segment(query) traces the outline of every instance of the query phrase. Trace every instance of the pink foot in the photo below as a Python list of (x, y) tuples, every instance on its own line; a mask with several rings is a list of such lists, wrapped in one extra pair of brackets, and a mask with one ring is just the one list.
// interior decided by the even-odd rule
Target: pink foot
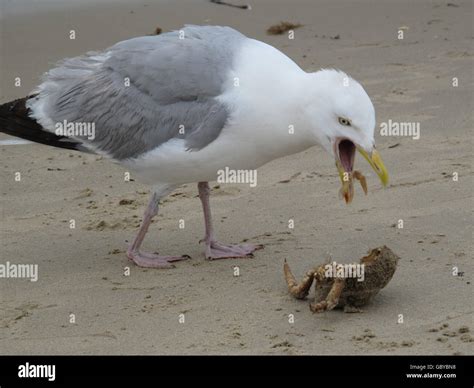
[(151, 253), (136, 251), (128, 251), (126, 256), (138, 266), (146, 268), (173, 268), (175, 267), (172, 262), (190, 259), (189, 255), (177, 256), (167, 256), (159, 255)]
[(247, 244), (236, 245), (232, 245), (222, 244), (216, 241), (212, 241), (206, 245), (206, 250), (205, 254), (207, 259), (212, 260), (230, 258), (240, 258), (244, 257), (253, 256), (253, 252), (263, 248), (263, 245)]

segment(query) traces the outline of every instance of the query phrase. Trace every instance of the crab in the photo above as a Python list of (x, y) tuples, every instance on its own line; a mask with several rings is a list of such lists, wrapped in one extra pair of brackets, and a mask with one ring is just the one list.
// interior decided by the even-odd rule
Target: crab
[(354, 196), (354, 191), (353, 178), (357, 179), (360, 183), (366, 196), (368, 192), (367, 182), (364, 175), (360, 171), (356, 170), (349, 172), (345, 172), (339, 161), (335, 164), (337, 165), (342, 186), (339, 193), (342, 198), (343, 198), (347, 204), (351, 202)]
[(310, 305), (310, 310), (314, 313), (318, 313), (336, 308), (343, 308), (344, 312), (363, 312), (360, 308), (368, 304), (375, 295), (389, 283), (395, 273), (399, 257), (385, 246), (369, 250), (367, 255), (360, 259), (359, 263), (343, 264), (341, 266), (352, 266), (352, 268), (363, 268), (363, 279), (351, 277), (331, 276), (327, 276), (331, 265), (328, 261), (307, 272), (299, 285), (294, 277), (286, 260), (284, 264), (284, 275), (290, 294), (297, 299), (304, 299), (309, 293), (313, 280), (315, 280), (315, 299)]

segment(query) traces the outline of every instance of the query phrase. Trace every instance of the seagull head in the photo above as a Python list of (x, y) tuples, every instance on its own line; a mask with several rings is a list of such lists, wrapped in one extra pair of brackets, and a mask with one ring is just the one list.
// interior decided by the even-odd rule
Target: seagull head
[(361, 85), (356, 81), (341, 71), (324, 69), (315, 73), (310, 73), (312, 90), (310, 94), (311, 101), (307, 106), (307, 111), (311, 124), (312, 132), (316, 137), (316, 141), (320, 144), (334, 157), (340, 175), (353, 173), (356, 150), (364, 157), (377, 174), (384, 186), (388, 183), (388, 173), (379, 154), (375, 148), (374, 134), (375, 122), (375, 110), (369, 97)]

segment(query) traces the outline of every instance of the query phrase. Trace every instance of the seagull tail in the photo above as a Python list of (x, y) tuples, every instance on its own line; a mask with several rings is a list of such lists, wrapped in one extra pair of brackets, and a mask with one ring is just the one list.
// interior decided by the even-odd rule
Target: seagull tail
[(27, 100), (33, 96), (26, 97), (11, 101), (0, 105), (0, 131), (9, 135), (30, 141), (55, 147), (84, 152), (92, 153), (79, 142), (64, 136), (59, 136), (46, 130), (32, 118), (29, 115), (29, 110), (25, 105)]

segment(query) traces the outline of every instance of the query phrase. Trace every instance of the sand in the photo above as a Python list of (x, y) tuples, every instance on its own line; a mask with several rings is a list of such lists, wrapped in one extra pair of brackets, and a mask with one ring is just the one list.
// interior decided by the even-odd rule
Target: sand
[[(472, 354), (472, 148), (473, 58), (472, 3), (468, 1), (365, 1), (251, 1), (251, 12), (203, 1), (93, 5), (84, 3), (66, 8), (50, 8), (55, 2), (47, 2), (45, 7), (21, 9), (21, 2), (3, 4), (6, 19), (2, 22), (2, 103), (25, 95), (38, 83), (40, 75), (61, 58), (104, 48), (122, 39), (152, 33), (158, 25), (166, 32), (187, 23), (228, 25), (279, 48), (309, 72), (324, 67), (339, 67), (360, 81), (374, 101), (378, 122), (396, 121), (420, 123), (421, 139), (376, 135), (379, 150), (391, 174), (391, 185), (383, 190), (366, 162), (357, 156), (356, 167), (368, 177), (369, 193), (366, 197), (358, 186), (353, 203), (347, 207), (337, 194), (340, 187), (333, 159), (318, 147), (273, 162), (258, 169), (258, 185), (226, 184), (212, 190), (211, 200), (219, 238), (226, 242), (252, 241), (266, 245), (250, 259), (205, 261), (199, 241), (203, 234), (202, 212), (194, 183), (178, 189), (165, 200), (145, 242), (145, 249), (170, 254), (187, 254), (193, 257), (170, 270), (142, 269), (132, 265), (125, 257), (126, 243), (135, 235), (149, 191), (137, 181), (124, 182), (124, 169), (100, 157), (35, 145), (1, 145), (2, 176), (1, 262), (39, 264), (38, 282), (21, 279), (0, 279), (0, 354)], [(307, 301), (295, 300), (288, 294), (281, 269), (286, 258), (297, 277), (330, 256), (338, 262), (357, 261), (368, 249), (385, 244), (402, 258), (393, 279), (361, 314), (345, 314), (340, 311), (312, 315)], [(302, 24), (291, 41), (284, 35), (269, 36), (266, 29), (282, 21)], [(69, 29), (76, 29), (76, 41), (68, 40)], [(21, 87), (13, 86), (13, 78), (21, 76)], [(404, 40), (397, 40), (398, 29), (404, 30)], [(453, 267), (458, 267), (463, 276), (453, 276)], [(14, 172), (21, 172), (21, 182), (14, 181)], [(288, 219), (294, 219), (295, 229), (288, 229)], [(185, 219), (185, 229), (179, 229), (179, 219)], [(453, 77), (458, 77), (458, 87), (452, 87)], [(70, 219), (75, 220), (75, 229), (70, 229)], [(404, 228), (396, 227), (401, 218)]]

